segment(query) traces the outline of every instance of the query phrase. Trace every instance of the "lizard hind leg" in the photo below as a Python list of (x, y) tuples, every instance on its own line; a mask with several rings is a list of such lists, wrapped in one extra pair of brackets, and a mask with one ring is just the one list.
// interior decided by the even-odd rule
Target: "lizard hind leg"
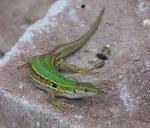
[(91, 73), (92, 69), (81, 68), (77, 66), (70, 64), (69, 64), (65, 62), (61, 59), (60, 61), (56, 63), (56, 67), (60, 70), (69, 71), (77, 73), (83, 74), (83, 75)]
[(27, 57), (22, 54), (21, 53), (21, 58), (24, 62), (24, 63), (18, 66), (17, 69), (20, 69), (24, 67), (28, 67), (33, 57)]

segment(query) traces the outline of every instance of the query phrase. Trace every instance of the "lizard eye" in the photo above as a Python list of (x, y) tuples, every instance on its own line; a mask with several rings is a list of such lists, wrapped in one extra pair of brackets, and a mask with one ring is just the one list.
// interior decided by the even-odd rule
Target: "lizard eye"
[(88, 92), (88, 90), (86, 89), (83, 91)]

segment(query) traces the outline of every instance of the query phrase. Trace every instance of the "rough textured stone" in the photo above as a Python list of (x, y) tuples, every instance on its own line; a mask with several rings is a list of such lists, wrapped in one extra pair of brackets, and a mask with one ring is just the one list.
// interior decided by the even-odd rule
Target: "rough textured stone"
[[(0, 62), (0, 123), (3, 127), (10, 128), (25, 128), (29, 127), (52, 128), (103, 128), (150, 128), (150, 67), (150, 26), (148, 21), (150, 10), (150, 5), (149, 1), (136, 0), (138, 1), (104, 0), (78, 0), (74, 1), (66, 0), (58, 0), (49, 8), (48, 12), (44, 17), (28, 27), (17, 43), (11, 49)], [(101, 47), (106, 44), (112, 45), (112, 54), (108, 62), (104, 68), (96, 70), (100, 73), (84, 76), (77, 74), (68, 74), (80, 81), (86, 81), (94, 83), (99, 88), (102, 90), (101, 96), (79, 100), (71, 100), (63, 98), (62, 99), (66, 104), (68, 108), (62, 112), (54, 108), (47, 100), (48, 94), (34, 87), (29, 79), (28, 72), (26, 68), (17, 69), (18, 66), (24, 63), (23, 58), (28, 58), (35, 55), (46, 53), (51, 50), (56, 46), (76, 39), (90, 28), (90, 25), (94, 22), (102, 7), (106, 8), (103, 20), (97, 32), (83, 48), (75, 54), (67, 59), (68, 62), (83, 67), (89, 67), (92, 65), (87, 62), (96, 58), (95, 54), (100, 51)], [(83, 51), (90, 51), (87, 53)]]
[(28, 26), (32, 24), (37, 20), (44, 16), (49, 6), (54, 0), (15, 0), (1, 0), (0, 3), (0, 51), (6, 52), (9, 51), (12, 46), (17, 42), (19, 38), (23, 33)]

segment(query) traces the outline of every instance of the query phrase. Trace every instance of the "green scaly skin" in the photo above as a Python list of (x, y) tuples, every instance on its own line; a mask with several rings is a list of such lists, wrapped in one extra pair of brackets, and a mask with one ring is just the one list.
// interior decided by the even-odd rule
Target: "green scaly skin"
[(89, 39), (95, 32), (101, 20), (102, 16), (104, 12), (104, 7), (103, 9), (98, 17), (96, 21), (88, 32), (87, 32), (77, 40), (70, 43), (68, 43), (61, 45), (57, 47), (49, 53), (44, 55), (38, 56), (33, 57), (29, 62), (29, 66), (30, 74), (31, 79), (35, 85), (36, 86), (41, 89), (46, 91), (49, 92), (49, 98), (50, 102), (56, 106), (60, 106), (62, 104), (57, 101), (56, 103), (55, 95), (56, 96), (61, 96), (71, 98), (80, 98), (84, 97), (91, 96), (99, 95), (101, 93), (99, 91), (93, 84), (89, 83), (78, 82), (78, 81), (64, 77), (58, 70), (59, 69), (72, 70), (70, 71), (76, 72), (83, 73), (87, 71), (86, 69), (82, 69), (78, 67), (72, 65), (66, 64), (63, 60), (63, 59), (72, 54), (81, 48)]

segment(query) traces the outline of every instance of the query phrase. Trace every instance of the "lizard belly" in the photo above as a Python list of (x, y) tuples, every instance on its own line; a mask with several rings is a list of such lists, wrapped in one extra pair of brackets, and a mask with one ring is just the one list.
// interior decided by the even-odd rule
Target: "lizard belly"
[(74, 94), (65, 93), (61, 94), (61, 96), (66, 97), (72, 99), (76, 99), (86, 97), (88, 96), (85, 94), (79, 93), (81, 94), (78, 93)]

